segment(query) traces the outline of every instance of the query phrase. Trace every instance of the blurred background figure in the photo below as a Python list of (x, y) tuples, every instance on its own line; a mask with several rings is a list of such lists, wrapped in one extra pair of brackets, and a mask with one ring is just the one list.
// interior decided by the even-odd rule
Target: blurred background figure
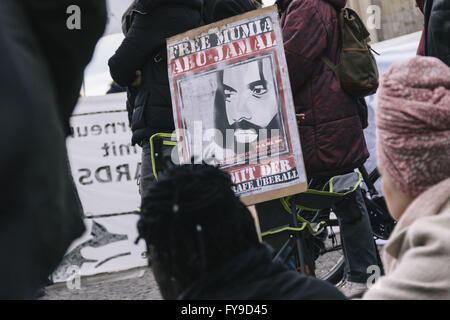
[[(1, 0), (0, 5), (0, 50), (1, 54), (0, 65), (0, 147), (2, 155), (0, 159), (0, 183), (2, 187), (0, 217), (0, 299), (32, 299), (58, 265), (71, 243), (84, 232), (83, 213), (71, 176), (67, 158), (65, 140), (69, 132), (69, 119), (80, 94), (84, 69), (90, 60), (96, 43), (103, 33), (106, 22), (106, 9), (104, 0), (51, 0), (31, 1)], [(80, 30), (67, 28), (68, 8), (73, 5), (78, 6), (81, 11)]]
[(438, 58), (450, 67), (450, 2), (446, 0), (416, 0), (417, 5), (424, 14), (424, 29), (418, 50), (418, 55), (430, 56)]
[(383, 77), (380, 88), (376, 119), (378, 132), (377, 151), (378, 164), (382, 175), (382, 189), (391, 215), (398, 222), (386, 245), (383, 258), (386, 274), (365, 294), (364, 299), (399, 299), (403, 300), (450, 299), (450, 200), (450, 68), (437, 58), (429, 57), (417, 57), (410, 60), (394, 64)]

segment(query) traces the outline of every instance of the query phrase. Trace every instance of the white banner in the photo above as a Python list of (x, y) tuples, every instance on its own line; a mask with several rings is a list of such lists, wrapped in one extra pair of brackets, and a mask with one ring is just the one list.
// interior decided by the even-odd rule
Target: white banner
[(86, 233), (73, 243), (60, 266), (53, 276), (55, 282), (64, 281), (77, 271), (82, 276), (118, 271), (146, 265), (145, 250), (145, 245), (143, 241), (137, 245), (133, 244), (138, 235), (136, 226), (138, 219), (136, 210), (140, 204), (138, 185), (141, 162), (140, 157), (141, 151), (139, 146), (131, 146), (131, 131), (128, 125), (127, 113), (125, 109), (126, 99), (126, 93), (96, 97), (81, 98), (71, 120), (72, 134), (67, 143), (72, 172), (85, 213)]

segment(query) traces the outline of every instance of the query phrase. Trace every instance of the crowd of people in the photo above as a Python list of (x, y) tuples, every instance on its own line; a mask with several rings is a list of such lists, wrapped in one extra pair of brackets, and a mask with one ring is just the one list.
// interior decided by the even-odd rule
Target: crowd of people
[[(215, 199), (216, 204), (207, 205), (208, 201), (199, 199), (206, 193), (203, 184), (215, 190), (214, 175), (219, 173), (210, 168), (201, 166), (174, 168), (163, 181), (155, 186), (150, 166), (142, 178), (150, 177), (145, 184), (142, 204), (141, 235), (150, 247), (153, 269), (164, 297), (185, 299), (206, 298), (295, 298), (297, 294), (307, 294), (302, 298), (316, 298), (322, 294), (324, 299), (343, 298), (337, 290), (324, 287), (309, 292), (299, 283), (297, 292), (291, 292), (284, 286), (278, 286), (278, 277), (288, 276), (280, 265), (278, 272), (273, 262), (262, 254), (258, 255), (255, 250), (260, 245), (260, 253), (268, 249), (254, 241), (254, 246), (243, 247), (235, 245), (236, 236), (229, 240), (220, 232), (208, 231), (223, 226), (222, 233), (241, 234), (220, 219), (209, 220), (201, 217), (208, 212), (220, 212), (221, 219), (243, 209), (226, 207), (224, 203), (233, 203), (233, 195), (227, 200)], [(346, 6), (346, 0), (307, 1), (279, 0), (277, 4), (279, 8), (284, 41), (284, 46), (298, 122), (302, 148), (307, 176), (320, 188), (333, 176), (351, 172), (366, 161), (369, 155), (364, 137), (359, 108), (359, 101), (342, 89), (335, 74), (321, 58), (324, 54), (334, 63), (338, 63), (341, 50), (338, 10)], [(332, 209), (338, 216), (346, 266), (345, 279), (338, 287), (347, 297), (361, 296), (367, 290), (368, 266), (383, 264), (377, 258), (377, 250), (371, 231), (369, 217), (359, 189)], [(409, 79), (414, 79), (428, 71), (441, 77), (432, 86), (429, 78), (422, 82), (430, 100), (435, 90), (442, 90), (443, 97), (432, 104), (447, 110), (436, 114), (429, 113), (429, 119), (439, 118), (443, 127), (427, 129), (445, 130), (437, 152), (446, 160), (435, 165), (440, 168), (432, 182), (444, 180), (450, 176), (448, 145), (449, 140), (448, 123), (448, 89), (446, 65), (431, 58), (417, 58), (421, 62), (413, 61), (409, 65), (424, 65), (424, 71), (411, 74), (403, 68)], [(248, 1), (205, 1), (215, 8), (221, 2), (220, 19), (257, 8), (242, 5)], [(424, 30), (424, 41), (422, 54), (431, 55), (432, 48), (440, 48), (441, 59), (448, 47), (445, 38), (430, 30)], [(368, 291), (364, 297), (384, 297), (375, 295), (376, 290), (393, 290), (391, 276), (387, 275), (378, 286)], [(442, 3), (429, 1), (425, 16), (442, 19), (442, 14), (430, 13), (431, 9), (445, 11)], [(405, 298), (414, 297), (414, 291), (421, 288), (409, 288), (411, 296), (399, 289), (389, 298)], [(439, 287), (436, 291), (436, 296), (446, 297), (443, 289), (450, 290), (447, 281), (439, 278)], [(278, 275), (259, 273), (250, 261), (256, 261)], [(261, 217), (273, 207), (267, 202), (255, 206)], [(176, 234), (181, 234), (178, 224), (188, 226), (182, 242), (174, 241)], [(386, 196), (389, 209), (401, 198), (395, 196)], [(230, 247), (239, 251), (225, 252), (223, 257), (216, 253)], [(380, 95), (385, 94), (386, 76), (381, 83)], [(400, 113), (393, 111), (389, 114), (392, 123), (398, 123), (393, 117)], [(183, 193), (203, 195), (198, 198), (184, 197)], [(268, 280), (276, 284), (280, 291), (266, 285)], [(289, 282), (301, 281), (301, 276), (295, 274)], [(229, 15), (224, 15), (223, 7), (232, 8)], [(444, 189), (442, 198), (448, 197), (448, 187)], [(387, 194), (389, 184), (384, 182), (383, 189)], [(165, 198), (166, 208), (162, 208), (161, 198)], [(160, 116), (149, 111), (148, 117)], [(387, 128), (394, 130), (394, 125), (390, 123)], [(131, 76), (128, 85), (136, 80)], [(420, 146), (414, 141), (409, 146)], [(437, 150), (431, 151), (425, 154), (435, 154)], [(179, 257), (169, 257), (177, 252)], [(383, 177), (387, 174), (382, 166)], [(430, 29), (434, 23), (427, 23)], [(159, 211), (165, 212), (165, 219)], [(214, 244), (220, 239), (221, 245)], [(393, 155), (393, 149), (387, 153)]]
[[(383, 251), (383, 260), (379, 261), (367, 211), (359, 188), (333, 208), (339, 221), (345, 261), (345, 278), (338, 288), (326, 282), (300, 273), (273, 259), (273, 248), (259, 239), (255, 218), (233, 192), (231, 177), (219, 168), (204, 163), (177, 166), (168, 170), (156, 181), (153, 172), (149, 139), (154, 133), (174, 131), (174, 127), (167, 67), (166, 38), (220, 20), (260, 8), (263, 4), (257, 0), (135, 0), (123, 15), (124, 40), (108, 63), (114, 83), (110, 91), (126, 89), (128, 117), (132, 131), (131, 142), (142, 147), (142, 163), (140, 180), (141, 214), (137, 227), (140, 238), (145, 240), (153, 273), (164, 299), (323, 299), (338, 300), (355, 297), (366, 299), (450, 299), (450, 94), (450, 45), (449, 40), (450, 2), (443, 0), (416, 0), (424, 15), (425, 26), (417, 57), (396, 63), (381, 77), (376, 112), (377, 140), (377, 162), (382, 178), (382, 189), (390, 214), (398, 222)], [(72, 242), (83, 233), (82, 208), (70, 172), (65, 141), (69, 133), (68, 122), (79, 96), (84, 70), (105, 27), (107, 9), (103, 0), (18, 1), (5, 0), (0, 2), (0, 46), (2, 54), (0, 65), (6, 76), (1, 79), (2, 120), (0, 144), (2, 149), (0, 181), (7, 187), (1, 195), (3, 204), (0, 216), (0, 255), (9, 259), (0, 264), (0, 299), (33, 299), (57, 265)], [(338, 64), (342, 47), (338, 15), (347, 0), (277, 0), (286, 56), (306, 171), (309, 181), (321, 186), (334, 176), (352, 172), (369, 158), (359, 111), (361, 101), (344, 90), (336, 74), (322, 58)], [(83, 29), (73, 30), (65, 28), (66, 8), (75, 3), (83, 9)], [(368, 267), (381, 264), (387, 273), (368, 289)], [(262, 217), (270, 207), (270, 203), (261, 203), (255, 207)], [(10, 141), (11, 131), (15, 133), (14, 145)]]

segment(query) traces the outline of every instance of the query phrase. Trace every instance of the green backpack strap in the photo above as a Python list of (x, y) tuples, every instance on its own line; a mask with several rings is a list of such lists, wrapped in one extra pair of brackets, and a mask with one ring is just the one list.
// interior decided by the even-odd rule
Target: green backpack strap
[(321, 59), (336, 75), (339, 79), (339, 75), (337, 69), (337, 65), (334, 64), (326, 55), (322, 55), (321, 58)]

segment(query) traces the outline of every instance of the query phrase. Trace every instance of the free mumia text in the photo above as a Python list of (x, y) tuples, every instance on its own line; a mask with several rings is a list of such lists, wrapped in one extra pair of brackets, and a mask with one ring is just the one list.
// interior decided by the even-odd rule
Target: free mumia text
[(169, 57), (172, 62), (173, 68), (173, 73), (178, 74), (200, 67), (259, 51), (275, 46), (276, 42), (273, 32), (273, 25), (270, 17), (265, 18), (225, 29), (220, 32), (215, 32), (173, 45), (169, 47)]

